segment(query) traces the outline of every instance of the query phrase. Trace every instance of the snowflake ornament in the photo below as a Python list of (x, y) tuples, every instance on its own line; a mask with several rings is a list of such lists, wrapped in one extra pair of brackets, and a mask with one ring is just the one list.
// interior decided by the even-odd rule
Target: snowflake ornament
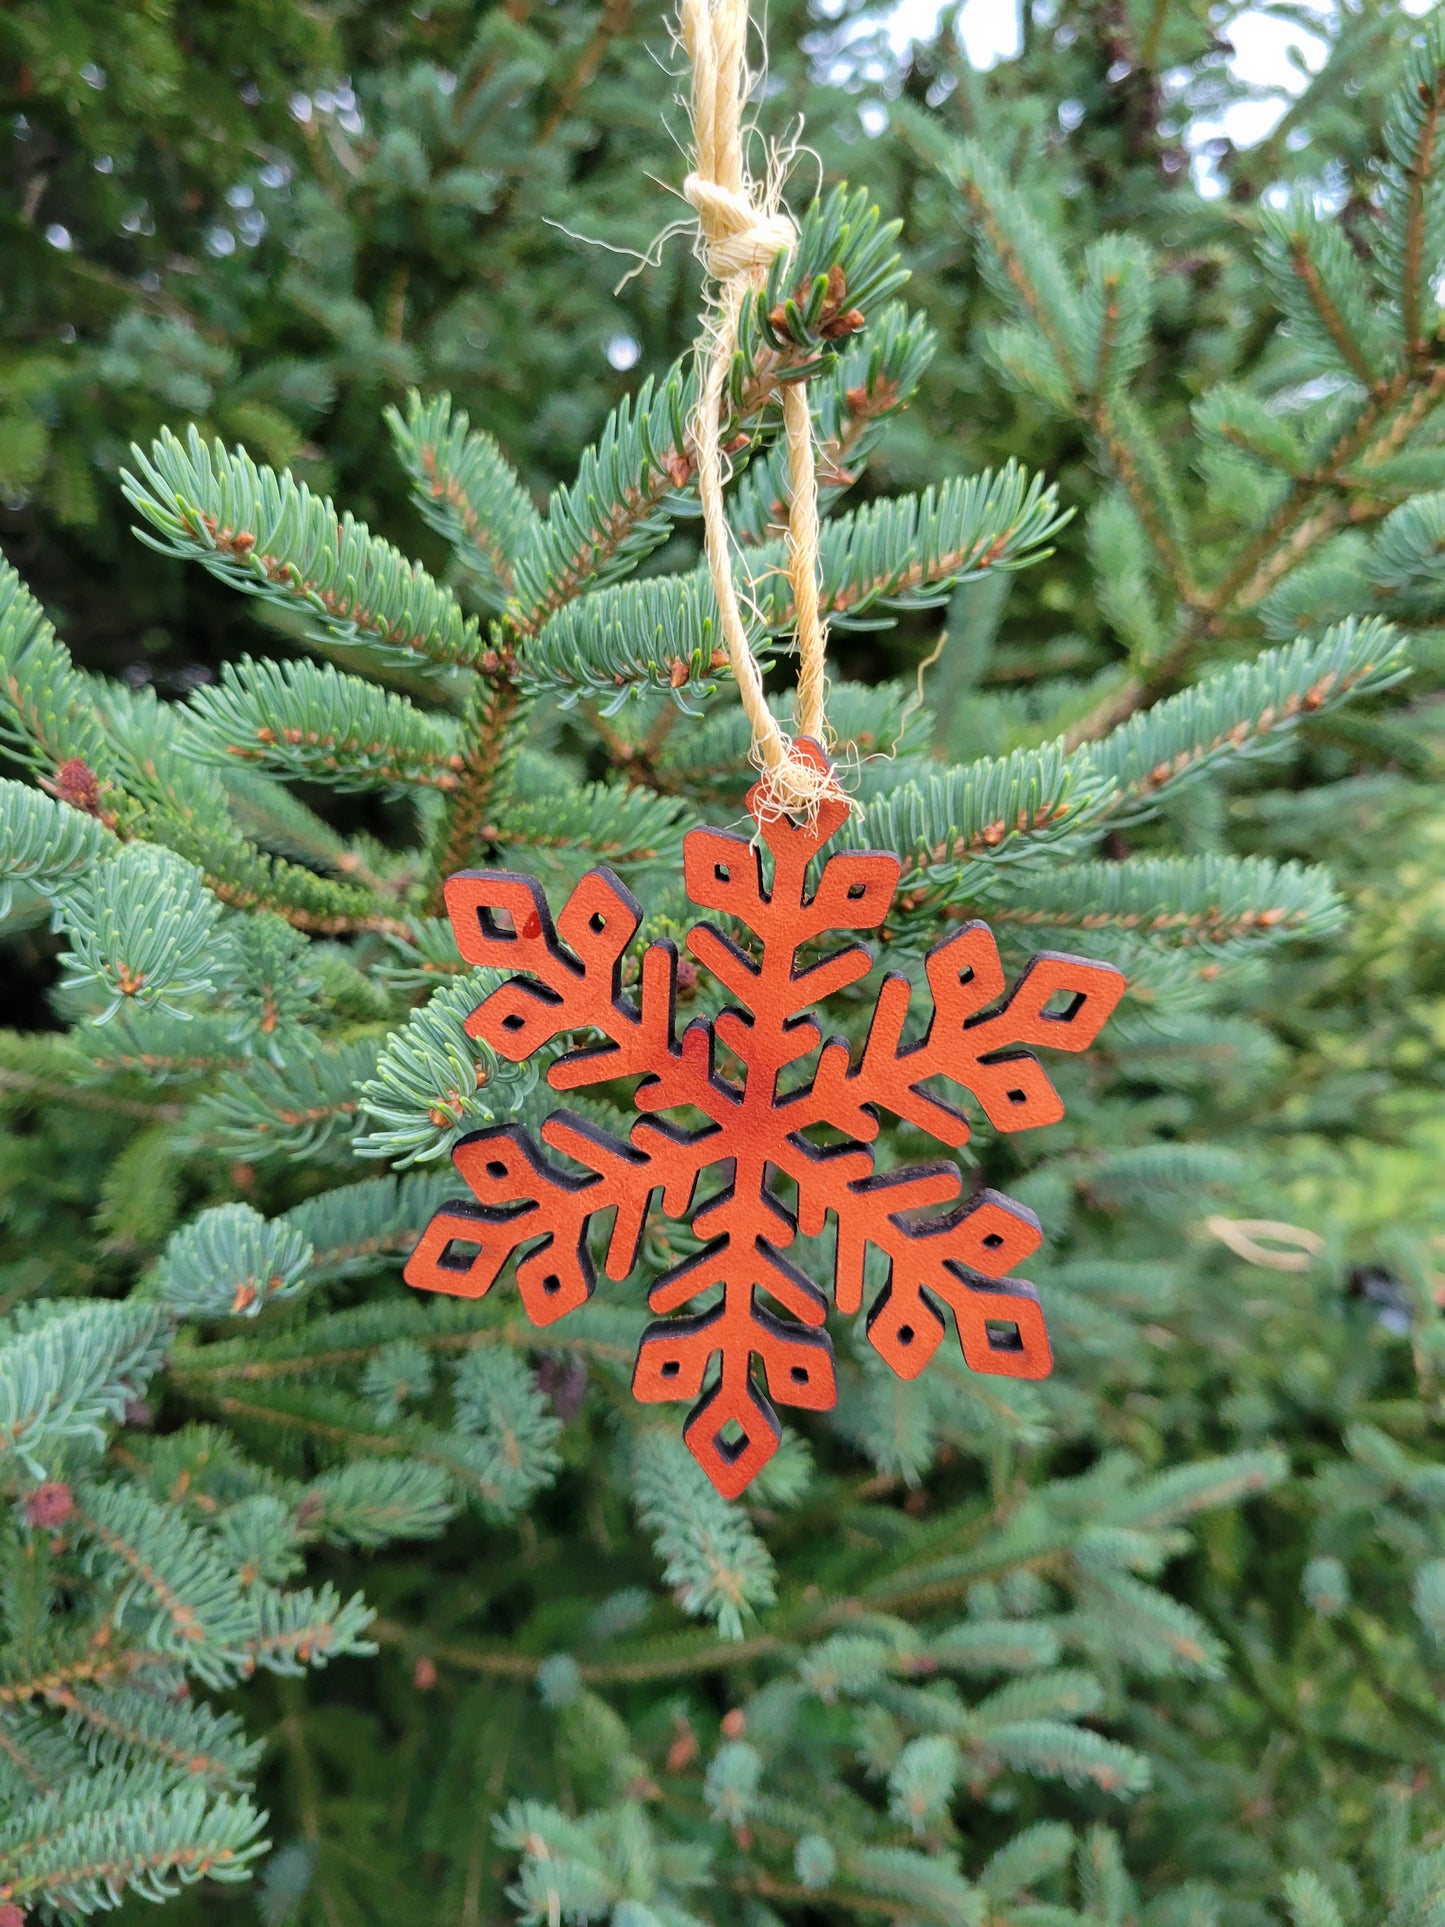
[[(651, 1287), (652, 1323), (640, 1342), (632, 1389), (641, 1402), (696, 1400), (684, 1436), (709, 1479), (724, 1496), (737, 1497), (778, 1448), (774, 1405), (829, 1410), (838, 1395), (823, 1292), (786, 1254), (796, 1236), (818, 1237), (835, 1218), (834, 1304), (845, 1315), (862, 1309), (870, 1244), (887, 1270), (867, 1314), (868, 1340), (901, 1378), (916, 1378), (939, 1347), (949, 1309), (971, 1369), (1027, 1379), (1046, 1376), (1053, 1360), (1035, 1288), (1007, 1274), (1042, 1242), (1034, 1214), (990, 1189), (961, 1200), (962, 1172), (951, 1159), (877, 1173), (871, 1143), (884, 1109), (954, 1148), (970, 1137), (967, 1117), (928, 1086), (941, 1079), (970, 1091), (994, 1128), (1009, 1132), (1058, 1122), (1064, 1106), (1028, 1043), (1079, 1053), (1092, 1045), (1126, 987), (1110, 965), (1047, 951), (1034, 957), (1008, 995), (996, 943), (985, 923), (964, 923), (929, 953), (924, 967), (934, 1010), (923, 1037), (904, 1043), (912, 987), (902, 974), (885, 977), (859, 1059), (836, 1037), (825, 1042), (809, 1008), (866, 976), (874, 958), (862, 943), (813, 954), (830, 932), (879, 929), (892, 905), (902, 867), (892, 854), (847, 851), (828, 856), (810, 893), (809, 865), (847, 817), (846, 803), (828, 798), (811, 825), (767, 812), (755, 787), (748, 799), (758, 837), (698, 827), (683, 839), (686, 894), (700, 908), (725, 914), (754, 935), (753, 954), (706, 921), (687, 933), (688, 950), (739, 1003), (675, 1033), (677, 949), (663, 940), (645, 949), (636, 1000), (621, 994), (621, 961), (643, 918), (640, 904), (610, 870), (584, 875), (553, 923), (538, 881), (508, 872), (461, 871), (445, 887), (459, 950), (470, 963), (519, 972), (476, 1007), (465, 1028), (506, 1060), (520, 1061), (565, 1035), (600, 1032), (605, 1044), (571, 1044), (546, 1073), (558, 1091), (635, 1078), (638, 1117), (625, 1143), (563, 1109), (546, 1119), (540, 1137), (588, 1175), (556, 1169), (521, 1126), (498, 1126), (463, 1137), (452, 1156), (475, 1201), (448, 1203), (433, 1216), (405, 1268), (409, 1285), (465, 1297), (484, 1296), (511, 1258), (528, 1318), (547, 1327), (588, 1300), (596, 1282), (589, 1237), (594, 1221), (614, 1212), (603, 1264), (619, 1283), (635, 1266), (654, 1194), (705, 1243)], [(791, 1207), (773, 1189), (779, 1175), (796, 1187)], [(806, 741), (796, 747), (826, 770), (824, 752)], [(772, 852), (772, 879), (765, 880), (758, 839)], [(795, 1070), (816, 1050), (811, 1077)]]

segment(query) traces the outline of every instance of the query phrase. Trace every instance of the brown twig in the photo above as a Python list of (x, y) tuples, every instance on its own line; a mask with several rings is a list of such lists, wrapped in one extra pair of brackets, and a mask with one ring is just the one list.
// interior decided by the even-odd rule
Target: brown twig
[(555, 100), (538, 133), (537, 146), (545, 145), (564, 120), (570, 117), (582, 93), (594, 78), (612, 41), (625, 33), (632, 16), (634, 0), (606, 0), (602, 14), (574, 66), (559, 89)]
[(466, 751), (464, 765), (446, 817), (436, 855), (427, 905), (429, 914), (441, 915), (445, 906), (443, 888), (446, 877), (476, 859), (483, 840), (483, 830), (499, 779), (510, 763), (508, 737), (523, 710), (526, 700), (518, 682), (501, 666), (483, 693), (476, 730)]

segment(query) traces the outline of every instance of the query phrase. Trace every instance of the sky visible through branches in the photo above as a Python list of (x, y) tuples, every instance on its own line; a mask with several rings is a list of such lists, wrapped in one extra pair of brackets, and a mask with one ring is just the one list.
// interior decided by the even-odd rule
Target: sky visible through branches
[[(1196, 122), (1190, 132), (1198, 187), (1206, 194), (1220, 190), (1207, 154), (1207, 144), (1223, 135), (1239, 147), (1248, 147), (1267, 137), (1310, 72), (1316, 71), (1324, 58), (1324, 35), (1337, 11), (1335, 0), (1304, 0), (1319, 16), (1322, 34), (1311, 34), (1300, 23), (1247, 7), (1230, 20), (1225, 30), (1235, 50), (1231, 65), (1235, 78), (1260, 91), (1253, 98), (1236, 101), (1220, 117)], [(1020, 43), (1019, 0), (967, 0), (960, 13), (959, 32), (971, 63), (982, 71), (1017, 54)], [(940, 0), (900, 0), (891, 18), (891, 35), (900, 52), (911, 39), (929, 37), (942, 10)], [(1433, 10), (1438, 0), (1404, 0), (1406, 10), (1423, 16)]]

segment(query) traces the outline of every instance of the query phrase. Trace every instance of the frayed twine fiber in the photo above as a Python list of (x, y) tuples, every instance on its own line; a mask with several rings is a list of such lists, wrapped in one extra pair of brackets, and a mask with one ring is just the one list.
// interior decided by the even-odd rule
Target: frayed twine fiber
[(1314, 1230), (1283, 1221), (1228, 1218), (1214, 1214), (1202, 1221), (1202, 1228), (1246, 1262), (1259, 1267), (1282, 1271), (1304, 1272), (1326, 1248), (1326, 1240)]
[[(760, 201), (744, 165), (742, 116), (746, 87), (747, 0), (681, 0), (681, 37), (692, 66), (691, 112), (696, 164), (684, 181), (683, 194), (698, 216), (701, 259), (717, 286), (704, 347), (708, 359), (698, 407), (691, 427), (703, 515), (706, 556), (719, 610), (721, 632), (752, 734), (751, 759), (760, 771), (764, 812), (815, 821), (823, 798), (840, 795), (835, 773), (800, 755), (769, 709), (740, 608), (724, 502), (724, 466), (719, 437), (743, 299), (761, 285), (779, 254), (796, 246), (796, 228), (778, 205), (778, 181), (771, 179)], [(783, 415), (789, 479), (789, 521), (785, 565), (793, 596), (799, 665), (796, 718), (799, 735), (826, 744), (826, 631), (820, 615), (817, 583), (819, 526), (812, 422), (805, 382), (783, 386)]]

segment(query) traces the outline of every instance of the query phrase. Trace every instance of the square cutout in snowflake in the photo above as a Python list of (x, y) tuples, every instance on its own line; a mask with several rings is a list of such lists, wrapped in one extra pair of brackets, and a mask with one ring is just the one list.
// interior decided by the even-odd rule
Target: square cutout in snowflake
[[(828, 798), (811, 825), (763, 811), (756, 788), (747, 799), (774, 865), (766, 886), (757, 840), (708, 827), (689, 831), (683, 843), (687, 897), (700, 908), (726, 914), (754, 935), (755, 956), (706, 921), (687, 933), (689, 950), (738, 1003), (675, 1034), (677, 949), (663, 940), (645, 949), (636, 1000), (621, 991), (622, 960), (643, 919), (640, 904), (610, 870), (588, 872), (553, 922), (539, 882), (507, 872), (462, 871), (446, 882), (447, 909), (466, 961), (518, 973), (483, 999), (465, 1026), (506, 1060), (521, 1061), (565, 1033), (592, 1032), (606, 1041), (565, 1049), (547, 1073), (557, 1091), (635, 1077), (638, 1116), (625, 1143), (563, 1109), (546, 1119), (540, 1136), (588, 1175), (555, 1169), (524, 1128), (500, 1126), (463, 1137), (452, 1156), (475, 1201), (446, 1204), (430, 1221), (404, 1271), (409, 1285), (471, 1298), (486, 1294), (510, 1258), (530, 1321), (546, 1327), (589, 1299), (596, 1282), (588, 1235), (593, 1218), (615, 1212), (603, 1265), (615, 1282), (633, 1270), (655, 1193), (667, 1217), (689, 1221), (703, 1247), (653, 1285), (648, 1304), (662, 1317), (642, 1336), (632, 1388), (642, 1402), (696, 1400), (684, 1436), (711, 1481), (726, 1497), (738, 1496), (778, 1448), (774, 1404), (829, 1410), (838, 1395), (823, 1292), (785, 1254), (796, 1236), (819, 1237), (831, 1212), (836, 1224), (834, 1303), (846, 1315), (862, 1310), (870, 1244), (888, 1268), (866, 1316), (869, 1341), (900, 1377), (916, 1378), (939, 1347), (951, 1311), (967, 1364), (979, 1372), (1037, 1379), (1052, 1368), (1043, 1312), (1033, 1286), (1007, 1275), (1040, 1245), (1039, 1223), (1025, 1207), (987, 1189), (959, 1203), (964, 1180), (952, 1160), (876, 1174), (871, 1144), (885, 1110), (954, 1148), (970, 1136), (965, 1113), (924, 1087), (938, 1079), (970, 1091), (995, 1129), (1010, 1132), (1058, 1122), (1064, 1106), (1030, 1045), (1080, 1052), (1092, 1045), (1126, 988), (1121, 973), (1105, 963), (1049, 952), (1035, 956), (1008, 995), (996, 943), (985, 923), (965, 923), (932, 950), (924, 963), (933, 1012), (920, 1039), (903, 1042), (912, 989), (903, 975), (885, 977), (858, 1061), (842, 1039), (824, 1040), (811, 1008), (869, 973), (873, 953), (857, 942), (802, 962), (831, 932), (879, 929), (892, 905), (902, 867), (892, 854), (846, 851), (828, 857), (809, 896), (807, 867), (846, 819), (847, 804)], [(796, 1187), (793, 1209), (773, 1189), (779, 1174)], [(805, 742), (795, 747), (827, 768), (822, 750)], [(685, 1125), (658, 1114), (678, 1111), (706, 1121)], [(718, 1068), (719, 1043), (741, 1074)], [(816, 1052), (811, 1078), (793, 1070)]]

